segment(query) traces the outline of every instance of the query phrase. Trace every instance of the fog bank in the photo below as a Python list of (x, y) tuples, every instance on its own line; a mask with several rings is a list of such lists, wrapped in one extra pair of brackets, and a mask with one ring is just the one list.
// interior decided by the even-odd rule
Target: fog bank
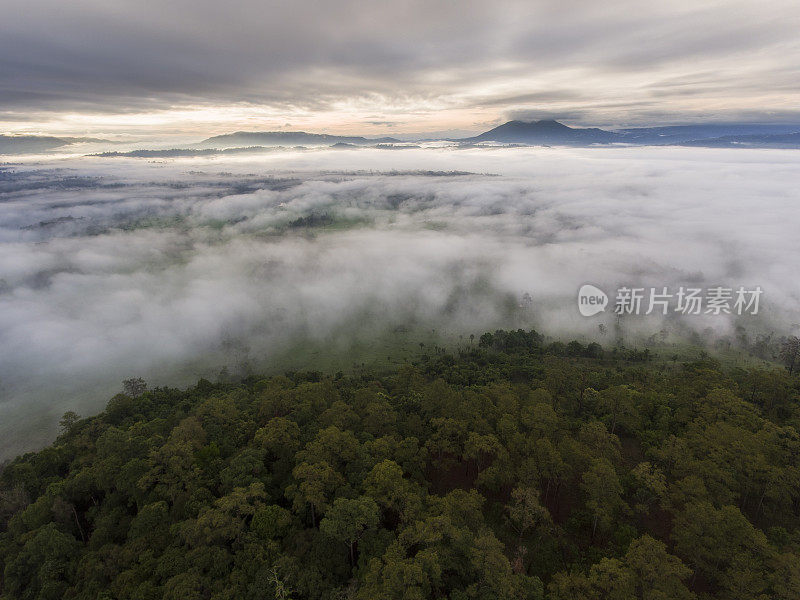
[[(663, 328), (675, 340), (693, 331), (733, 338), (739, 325), (751, 336), (759, 332), (788, 333), (800, 319), (800, 282), (797, 278), (800, 152), (663, 148), (552, 149), (548, 148), (453, 149), (455, 148), (328, 150), (156, 161), (122, 158), (59, 158), (0, 164), (0, 458), (51, 440), (58, 416), (67, 410), (96, 413), (127, 377), (141, 376), (153, 384), (179, 385), (227, 369), (313, 367), (315, 359), (301, 348), (328, 348), (345, 354), (353, 343), (384, 339), (411, 344), (432, 329), (444, 340), (501, 327), (533, 327), (553, 336), (595, 339), (610, 346), (620, 334), (629, 345)], [(575, 293), (587, 281), (611, 294), (620, 286), (762, 287), (760, 315), (628, 316), (618, 331), (611, 311), (587, 319), (577, 312)]]

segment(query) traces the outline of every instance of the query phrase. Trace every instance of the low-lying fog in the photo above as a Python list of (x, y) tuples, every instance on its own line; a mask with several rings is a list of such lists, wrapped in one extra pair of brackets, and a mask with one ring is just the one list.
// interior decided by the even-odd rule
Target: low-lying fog
[[(673, 343), (695, 330), (706, 339), (735, 339), (738, 325), (751, 337), (761, 332), (785, 335), (799, 321), (800, 151), (712, 150), (662, 147), (575, 149), (532, 148), (458, 149), (453, 148), (314, 150), (216, 158), (162, 160), (80, 157), (5, 162), (0, 172), (0, 458), (43, 444), (55, 435), (58, 417), (68, 409), (87, 415), (99, 411), (125, 378), (141, 375), (152, 385), (181, 385), (228, 370), (314, 367), (320, 349), (347, 356), (354, 344), (386, 339), (376, 350), (384, 361), (402, 359), (393, 343), (414, 346), (432, 336), (451, 341), (500, 327), (534, 328), (558, 338), (578, 337), (612, 345), (619, 336), (630, 347), (664, 328)], [(590, 281), (612, 295), (620, 287), (762, 287), (760, 315), (627, 316), (618, 327), (612, 306), (595, 317), (582, 317), (577, 310), (577, 288)]]

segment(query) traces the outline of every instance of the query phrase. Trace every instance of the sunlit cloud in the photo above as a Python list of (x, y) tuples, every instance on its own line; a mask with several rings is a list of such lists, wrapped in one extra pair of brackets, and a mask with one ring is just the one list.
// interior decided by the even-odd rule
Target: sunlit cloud
[(797, 121), (800, 84), (800, 6), (791, 0), (770, 0), (757, 4), (743, 0), (684, 1), (659, 4), (622, 0), (615, 3), (535, 1), (468, 2), (416, 1), (399, 6), (351, 0), (342, 4), (241, 1), (233, 11), (209, 0), (162, 3), (35, 0), (6, 2), (0, 34), (0, 129), (13, 132), (196, 137), (238, 129), (277, 129), (287, 123), (298, 129), (333, 132), (386, 133), (384, 122), (396, 122), (395, 133), (477, 130), (519, 114), (565, 114), (576, 124), (607, 126), (712, 120)]

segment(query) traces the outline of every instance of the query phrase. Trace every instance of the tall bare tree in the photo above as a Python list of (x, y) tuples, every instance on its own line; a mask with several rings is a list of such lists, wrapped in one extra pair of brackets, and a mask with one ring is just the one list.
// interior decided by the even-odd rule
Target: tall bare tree
[(786, 367), (791, 375), (800, 361), (800, 339), (796, 336), (790, 336), (783, 342), (780, 353), (780, 357)]

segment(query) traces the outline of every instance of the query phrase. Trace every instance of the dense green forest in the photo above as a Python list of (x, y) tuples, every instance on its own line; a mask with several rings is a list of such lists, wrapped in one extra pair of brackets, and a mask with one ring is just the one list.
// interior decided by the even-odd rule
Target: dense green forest
[(783, 369), (725, 367), (709, 356), (693, 361), (655, 360), (646, 352), (545, 342), (534, 331), (489, 333), (454, 354), (438, 347), (392, 372), (301, 373), (199, 383), (187, 390), (151, 388), (132, 379), (96, 418), (65, 414), (61, 434), (52, 446), (7, 463), (0, 476), (0, 599), (153, 599), (447, 599), (656, 600), (703, 598), (798, 600), (800, 590), (800, 378)]

